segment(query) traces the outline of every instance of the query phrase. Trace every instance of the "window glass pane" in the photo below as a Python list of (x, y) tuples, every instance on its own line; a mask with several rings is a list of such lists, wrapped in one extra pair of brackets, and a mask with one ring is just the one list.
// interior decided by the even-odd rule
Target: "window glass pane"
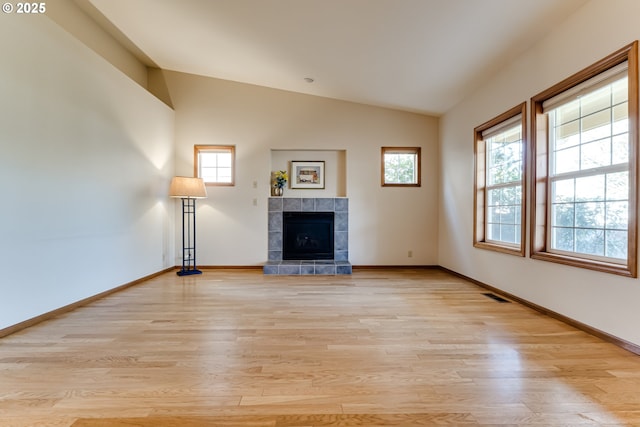
[(516, 234), (520, 234), (516, 232), (516, 227), (513, 225), (501, 225), (500, 229), (501, 231), (501, 236), (500, 240), (505, 242), (512, 243), (516, 243)]
[(553, 223), (557, 226), (564, 227), (575, 227), (574, 212), (574, 203), (569, 203), (567, 204), (554, 204), (552, 208)]
[(231, 168), (219, 168), (217, 171), (217, 181), (220, 182), (227, 183), (231, 182), (232, 175), (232, 171)]
[(598, 202), (587, 202), (583, 203), (575, 203), (575, 223), (576, 227), (591, 228), (604, 228), (604, 203)]
[(514, 207), (510, 206), (503, 206), (499, 208), (499, 214), (500, 214), (499, 218), (501, 223), (514, 224), (515, 218), (515, 216)]
[(628, 163), (629, 157), (629, 151), (628, 134), (622, 134), (624, 135), (615, 136), (612, 140), (612, 164)]
[(501, 209), (500, 207), (492, 206), (494, 207), (489, 207), (487, 211), (487, 222), (490, 223), (499, 223), (500, 221), (500, 215)]
[(612, 110), (613, 118), (613, 123), (612, 132), (615, 136), (615, 134), (624, 133), (628, 132), (628, 104), (626, 102), (615, 106)]
[(486, 141), (487, 147), (487, 160), (488, 166), (487, 181), (489, 185), (519, 181), (522, 179), (522, 137), (519, 125), (495, 136), (490, 138)]
[(581, 121), (582, 132), (581, 137), (581, 142), (585, 143), (596, 139), (600, 139), (611, 136), (611, 110), (604, 110), (585, 117)]
[(574, 228), (564, 228), (552, 227), (552, 247), (555, 249), (565, 251), (574, 251)]
[(217, 158), (213, 153), (201, 152), (199, 155), (199, 159), (201, 167), (203, 168), (216, 167), (217, 162)]
[(487, 151), (488, 157), (487, 161), (489, 169), (494, 169), (495, 167), (503, 162), (503, 157), (502, 144), (497, 142), (492, 139), (492, 140), (487, 141)]
[(580, 253), (594, 255), (604, 256), (604, 231), (596, 229), (583, 229), (577, 228), (575, 232), (575, 244), (576, 248), (575, 251)]
[(606, 204), (606, 228), (609, 229), (623, 230), (627, 230), (628, 224), (628, 202), (610, 202)]
[(628, 101), (628, 78), (624, 78), (612, 83), (612, 100), (613, 104), (619, 104)]
[(628, 245), (627, 238), (627, 231), (615, 231), (607, 230), (606, 235), (605, 256), (622, 259), (627, 259), (627, 249)]
[(629, 195), (629, 191), (628, 172), (623, 172), (607, 174), (606, 178), (607, 192), (607, 200), (628, 200)]
[(495, 206), (500, 204), (502, 190), (500, 189), (488, 189), (487, 192), (487, 202), (488, 206)]
[(486, 211), (487, 235), (487, 239), (512, 244), (520, 243), (521, 225), (521, 215), (522, 185), (514, 185), (510, 186), (487, 190), (487, 207)]
[(500, 230), (500, 224), (490, 224), (487, 228), (487, 238), (488, 240), (501, 241)]
[(218, 167), (231, 168), (232, 158), (231, 153), (217, 153), (216, 155), (217, 159)]
[(575, 196), (577, 201), (593, 201), (604, 200), (605, 192), (605, 175), (596, 175), (594, 176), (590, 176), (578, 178), (576, 180), (576, 192)]
[(553, 202), (566, 202), (574, 200), (575, 179), (572, 178), (570, 179), (554, 181), (552, 186)]
[(562, 125), (557, 126), (555, 129), (555, 149), (559, 150), (565, 148), (578, 145), (580, 142), (580, 122), (578, 120)]
[(581, 170), (610, 165), (611, 161), (611, 141), (608, 137), (607, 139), (595, 141), (582, 146), (581, 161)]
[(554, 153), (554, 164), (555, 168), (554, 173), (558, 174), (576, 171), (579, 170), (580, 164), (580, 146), (574, 146), (576, 147), (561, 150)]
[(385, 183), (413, 184), (417, 182), (416, 165), (417, 167), (417, 155), (409, 153), (385, 153), (384, 157), (385, 177)]
[(203, 169), (201, 174), (201, 178), (203, 179), (205, 183), (210, 182), (216, 182), (216, 177), (215, 170), (205, 169)]
[(503, 203), (508, 205), (517, 206), (521, 204), (522, 193), (520, 184), (516, 186), (511, 186), (503, 188)]

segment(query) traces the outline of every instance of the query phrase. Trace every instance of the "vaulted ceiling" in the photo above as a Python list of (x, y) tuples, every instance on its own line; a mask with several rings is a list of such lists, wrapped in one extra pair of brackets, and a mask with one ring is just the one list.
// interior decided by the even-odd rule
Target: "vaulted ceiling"
[(326, 97), (440, 116), (475, 90), (481, 83), (524, 51), (582, 6), (587, 0), (162, 0), (83, 0), (93, 14), (107, 19), (112, 25), (110, 30), (134, 45), (139, 58), (148, 66)]

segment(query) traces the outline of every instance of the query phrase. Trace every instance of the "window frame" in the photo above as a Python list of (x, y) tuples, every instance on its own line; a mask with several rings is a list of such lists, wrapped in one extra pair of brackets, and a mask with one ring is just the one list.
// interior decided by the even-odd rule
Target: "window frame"
[[(473, 233), (474, 237), (473, 246), (477, 248), (486, 249), (513, 255), (524, 257), (526, 248), (526, 230), (527, 170), (528, 149), (526, 103), (523, 102), (474, 129), (474, 228)], [(522, 172), (520, 182), (522, 193), (520, 209), (521, 227), (519, 244), (513, 244), (487, 239), (487, 218), (486, 209), (488, 204), (487, 177), (487, 162), (486, 157), (487, 145), (482, 133), (490, 129), (507, 123), (520, 115), (522, 139)]]
[[(388, 147), (381, 147), (381, 187), (421, 187), (421, 147)], [(416, 157), (416, 161), (415, 166), (417, 171), (416, 174), (416, 182), (410, 183), (387, 183), (385, 180), (385, 156), (387, 153), (392, 154), (414, 154)]]
[(200, 178), (200, 170), (199, 157), (200, 153), (209, 151), (228, 152), (231, 154), (231, 182), (217, 182), (205, 181), (205, 186), (235, 186), (235, 173), (236, 169), (235, 162), (235, 146), (231, 145), (194, 145), (194, 177)]
[[(531, 147), (534, 161), (531, 166), (534, 183), (532, 187), (530, 253), (530, 258), (630, 277), (637, 277), (637, 198), (638, 189), (637, 178), (638, 158), (638, 41), (628, 45), (531, 98)], [(624, 62), (628, 63), (627, 75), (628, 81), (629, 160), (628, 166), (629, 176), (628, 225), (628, 246), (626, 263), (617, 263), (595, 257), (576, 255), (577, 253), (559, 253), (550, 249), (551, 244), (550, 240), (551, 212), (550, 206), (551, 182), (549, 167), (549, 157), (550, 143), (548, 135), (549, 120), (543, 109), (544, 102), (601, 74)]]

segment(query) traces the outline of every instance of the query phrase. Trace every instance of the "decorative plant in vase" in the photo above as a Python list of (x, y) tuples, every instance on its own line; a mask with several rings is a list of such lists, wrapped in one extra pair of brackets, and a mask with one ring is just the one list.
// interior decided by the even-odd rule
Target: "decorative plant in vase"
[(276, 196), (282, 196), (283, 194), (283, 189), (285, 186), (287, 182), (288, 178), (287, 172), (282, 170), (275, 172), (275, 180), (273, 188), (273, 195)]

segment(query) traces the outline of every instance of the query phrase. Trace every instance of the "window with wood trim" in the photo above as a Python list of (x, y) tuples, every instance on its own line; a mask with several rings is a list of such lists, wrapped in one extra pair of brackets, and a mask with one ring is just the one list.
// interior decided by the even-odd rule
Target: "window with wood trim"
[(382, 186), (397, 187), (417, 187), (421, 186), (421, 151), (420, 147), (382, 147), (381, 156), (381, 181)]
[(194, 145), (194, 165), (195, 169), (194, 174), (195, 176), (203, 179), (206, 185), (233, 186), (235, 183), (235, 146), (206, 145)]
[(489, 249), (521, 256), (525, 254), (524, 238), (525, 234), (525, 211), (526, 141), (525, 137), (526, 103), (522, 103), (497, 117), (474, 129), (475, 141), (475, 185), (474, 208), (474, 247)]
[(532, 258), (623, 275), (636, 277), (637, 212), (638, 84), (637, 41), (532, 98), (533, 142), (535, 184), (533, 188), (532, 227)]

